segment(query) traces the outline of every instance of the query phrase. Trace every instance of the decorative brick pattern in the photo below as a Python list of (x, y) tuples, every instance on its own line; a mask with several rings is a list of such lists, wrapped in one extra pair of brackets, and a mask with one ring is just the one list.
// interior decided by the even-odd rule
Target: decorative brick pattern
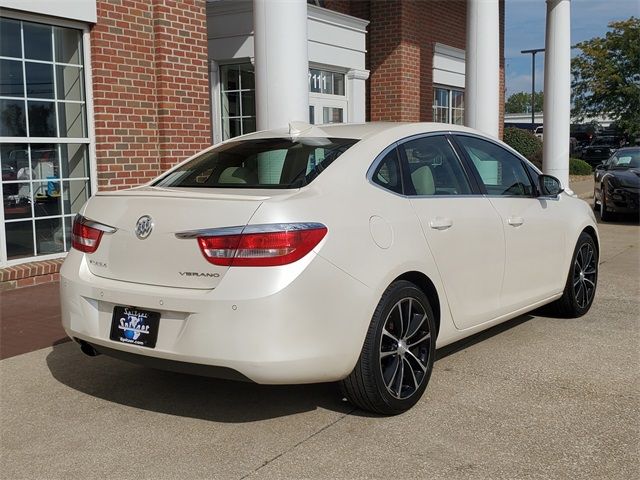
[(164, 170), (211, 144), (210, 96), (208, 65), (208, 48), (206, 6), (205, 0), (184, 0), (178, 1), (154, 0), (154, 26), (158, 127), (160, 150), (160, 168)]
[(0, 291), (18, 288), (56, 281), (59, 279), (59, 271), (64, 259), (55, 259), (57, 260), (36, 261), (0, 269)]
[(207, 57), (206, 0), (184, 0), (179, 2), (168, 0), (97, 0), (98, 23), (91, 29), (91, 46), (96, 144), (99, 189), (111, 189), (128, 187), (148, 181), (165, 169), (210, 144), (211, 138)]

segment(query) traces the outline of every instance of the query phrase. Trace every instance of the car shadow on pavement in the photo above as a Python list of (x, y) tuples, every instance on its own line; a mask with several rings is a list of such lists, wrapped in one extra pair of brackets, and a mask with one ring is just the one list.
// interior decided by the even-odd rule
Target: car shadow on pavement
[[(89, 357), (83, 354), (75, 342), (54, 345), (46, 360), (48, 368), (56, 380), (79, 392), (111, 402), (145, 410), (172, 415), (225, 423), (243, 423), (297, 414), (321, 408), (341, 413), (373, 418), (378, 415), (356, 409), (342, 398), (336, 383), (273, 386), (175, 373), (143, 367), (105, 356)], [(437, 361), (533, 319), (532, 315), (523, 315), (438, 350), (436, 354)]]
[[(530, 314), (525, 314), (499, 324), (488, 329), (436, 350), (436, 361), (440, 360), (461, 351), (513, 328), (527, 322), (535, 317)], [(534, 313), (538, 313), (538, 309)]]
[(111, 402), (153, 412), (225, 423), (241, 423), (281, 417), (314, 410), (321, 408), (347, 414), (354, 409), (348, 402), (342, 401), (336, 384), (325, 384), (274, 386), (196, 376), (151, 369), (105, 356), (89, 357), (81, 353), (79, 346), (74, 342), (56, 345), (46, 359), (47, 366), (56, 380), (79, 392)]

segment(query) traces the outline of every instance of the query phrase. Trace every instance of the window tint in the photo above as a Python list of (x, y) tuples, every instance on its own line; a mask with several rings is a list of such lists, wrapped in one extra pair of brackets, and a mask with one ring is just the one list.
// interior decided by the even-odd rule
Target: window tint
[(422, 195), (458, 195), (471, 194), (472, 191), (462, 166), (459, 160), (445, 137), (440, 135), (420, 138), (402, 143), (400, 147), (406, 158), (410, 182), (407, 189), (407, 194)]
[(376, 184), (386, 189), (399, 194), (403, 193), (401, 176), (397, 154), (397, 149), (394, 148), (387, 153), (377, 166), (372, 177), (372, 181)]
[(309, 183), (351, 146), (358, 141), (353, 139), (309, 137), (292, 140), (274, 138), (231, 142), (204, 153), (176, 169), (169, 175), (158, 181), (155, 185), (167, 187), (214, 188), (299, 188)]
[(486, 188), (489, 195), (519, 196), (533, 196), (533, 188), (522, 161), (517, 157), (506, 150), (493, 143), (473, 137), (463, 136), (456, 136), (458, 141), (472, 160)]

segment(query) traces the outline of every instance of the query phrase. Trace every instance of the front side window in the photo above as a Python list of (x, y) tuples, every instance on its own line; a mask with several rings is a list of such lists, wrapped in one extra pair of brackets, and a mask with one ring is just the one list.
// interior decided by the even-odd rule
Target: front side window
[(162, 187), (214, 188), (299, 188), (308, 184), (357, 141), (353, 139), (331, 138), (315, 138), (281, 139), (259, 139), (232, 142), (202, 154), (176, 169), (155, 184)]
[(464, 91), (445, 87), (434, 87), (433, 118), (435, 122), (446, 123), (450, 123), (460, 125), (464, 123)]
[(224, 140), (256, 131), (255, 90), (255, 79), (253, 66), (248, 63), (244, 64), (221, 65), (220, 69), (222, 132)]
[(407, 190), (407, 194), (424, 195), (460, 195), (471, 194), (472, 190), (462, 165), (446, 138), (441, 135), (424, 137), (402, 143), (399, 147), (405, 156), (410, 181)]
[(456, 138), (473, 163), (489, 195), (514, 196), (532, 196), (534, 190), (523, 163), (519, 158), (503, 148), (493, 143), (474, 137), (458, 135)]
[(0, 191), (3, 201), (3, 217), (4, 241), (0, 246), (0, 256), (8, 260), (60, 253), (68, 250), (71, 242), (70, 230), (73, 218), (90, 195), (89, 138), (87, 122), (82, 30), (4, 18), (0, 18), (0, 135), (0, 162), (2, 173)]

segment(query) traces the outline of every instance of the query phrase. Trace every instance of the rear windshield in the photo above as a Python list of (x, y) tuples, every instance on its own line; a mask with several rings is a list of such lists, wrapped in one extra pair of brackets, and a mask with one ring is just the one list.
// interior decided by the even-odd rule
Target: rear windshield
[(344, 152), (359, 140), (353, 139), (308, 137), (292, 139), (268, 139), (242, 140), (226, 144), (202, 154), (181, 166), (154, 184), (163, 187), (218, 188), (297, 188), (307, 185)]

